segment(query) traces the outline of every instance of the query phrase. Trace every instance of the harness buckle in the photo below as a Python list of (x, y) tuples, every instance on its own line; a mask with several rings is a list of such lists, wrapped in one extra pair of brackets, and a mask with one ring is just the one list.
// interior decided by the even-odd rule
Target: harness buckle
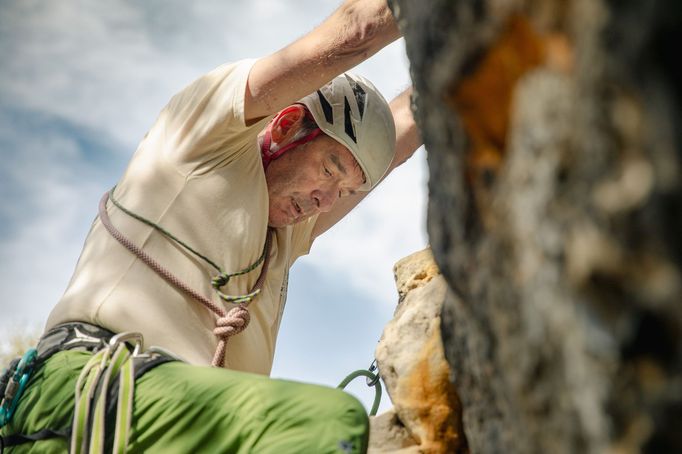
[(134, 357), (138, 356), (140, 353), (143, 341), (143, 335), (138, 332), (125, 332), (114, 335), (110, 340), (108, 345), (113, 351), (121, 343), (132, 343), (134, 347), (132, 355)]

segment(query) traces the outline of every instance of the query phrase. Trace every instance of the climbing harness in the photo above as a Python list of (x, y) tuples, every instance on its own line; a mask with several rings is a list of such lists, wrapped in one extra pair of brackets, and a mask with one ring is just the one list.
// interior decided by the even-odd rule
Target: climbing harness
[(380, 377), (376, 359), (375, 359), (367, 370), (363, 369), (357, 370), (348, 375), (336, 388), (345, 389), (346, 386), (355, 379), (362, 376), (366, 376), (366, 383), (368, 387), (374, 387), (375, 391), (375, 397), (369, 415), (371, 416), (375, 416), (378, 410), (381, 401), (382, 393), (382, 386), (380, 381)]
[[(135, 380), (151, 369), (161, 364), (179, 359), (155, 347), (141, 354), (142, 336), (138, 333), (123, 333), (116, 335), (100, 327), (80, 322), (58, 325), (42, 337), (37, 347), (28, 351), (20, 361), (14, 361), (10, 371), (0, 378), (0, 394), (2, 401), (3, 415), (1, 427), (9, 423), (33, 372), (57, 352), (67, 350), (85, 351), (93, 354), (78, 378), (75, 393), (75, 407), (72, 427), (56, 429), (44, 429), (32, 434), (12, 434), (0, 438), (0, 454), (4, 448), (58, 437), (70, 439), (70, 452), (96, 454), (105, 452), (125, 453), (130, 433)], [(108, 421), (115, 421), (113, 435), (105, 433), (105, 427), (109, 427)], [(6, 407), (5, 402), (12, 403)]]
[[(213, 367), (223, 367), (227, 340), (232, 336), (239, 333), (245, 329), (250, 321), (250, 315), (248, 309), (249, 303), (261, 292), (268, 269), (274, 232), (273, 228), (268, 228), (265, 244), (261, 256), (252, 264), (240, 271), (233, 273), (228, 273), (222, 270), (216, 263), (194, 249), (159, 225), (127, 209), (114, 198), (115, 187), (103, 195), (99, 205), (99, 216), (105, 229), (119, 242), (167, 282), (203, 305), (217, 316), (216, 325), (213, 333), (219, 340), (212, 362)], [(108, 200), (126, 214), (143, 223), (153, 228), (169, 239), (175, 242), (214, 268), (218, 273), (211, 281), (213, 287), (222, 301), (237, 305), (228, 311), (194, 290), (131, 241), (113, 225), (106, 209), (106, 204)], [(235, 296), (225, 294), (219, 290), (233, 277), (249, 273), (263, 263), (259, 277), (249, 293)]]

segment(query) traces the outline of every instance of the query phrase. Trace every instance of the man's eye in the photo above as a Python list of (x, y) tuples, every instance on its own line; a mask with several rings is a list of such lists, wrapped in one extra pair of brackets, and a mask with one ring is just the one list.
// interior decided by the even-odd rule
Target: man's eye
[(328, 170), (328, 168), (324, 167), (324, 171), (326, 175), (331, 177), (332, 175), (331, 171)]

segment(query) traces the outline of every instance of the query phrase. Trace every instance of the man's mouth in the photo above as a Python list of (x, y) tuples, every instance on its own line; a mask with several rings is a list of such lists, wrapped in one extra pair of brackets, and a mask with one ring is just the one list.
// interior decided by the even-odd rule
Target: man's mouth
[(291, 201), (292, 204), (294, 217), (297, 219), (303, 215), (303, 212), (301, 208), (294, 198), (292, 198)]

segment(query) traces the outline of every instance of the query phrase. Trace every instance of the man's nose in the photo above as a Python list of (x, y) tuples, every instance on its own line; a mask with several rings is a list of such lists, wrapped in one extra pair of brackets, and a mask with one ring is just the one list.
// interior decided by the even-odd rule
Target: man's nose
[(314, 201), (320, 212), (327, 212), (331, 210), (335, 203), (338, 198), (338, 190), (335, 188), (325, 189), (317, 190), (313, 192), (313, 197)]

